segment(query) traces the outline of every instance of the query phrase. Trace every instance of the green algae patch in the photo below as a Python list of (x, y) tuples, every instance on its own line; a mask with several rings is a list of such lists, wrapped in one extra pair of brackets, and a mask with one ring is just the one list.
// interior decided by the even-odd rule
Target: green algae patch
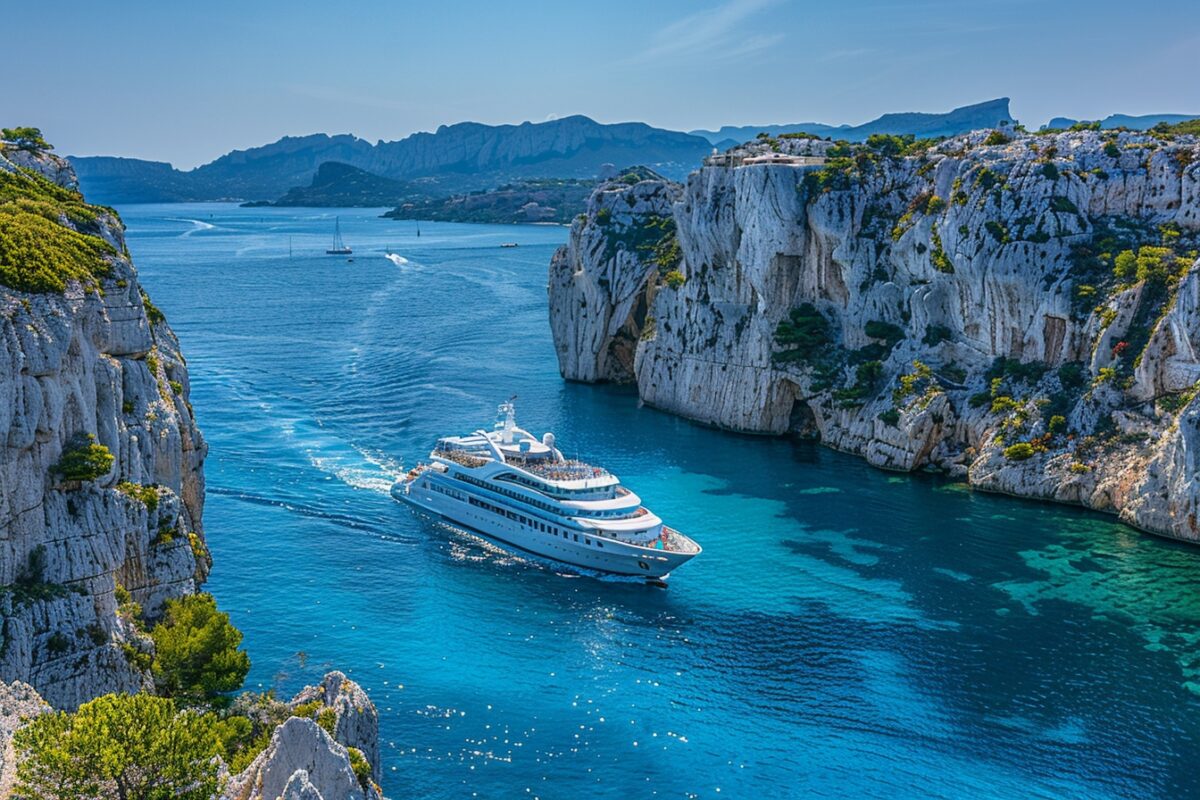
[(99, 278), (107, 276), (111, 270), (110, 258), (118, 256), (116, 250), (100, 236), (100, 215), (108, 213), (106, 209), (86, 204), (79, 192), (63, 188), (35, 173), (23, 170), (12, 172), (0, 170), (0, 284), (19, 291), (34, 293), (62, 293), (70, 282), (79, 282), (86, 290), (97, 287)]
[(1200, 597), (1195, 590), (1194, 576), (1200, 565), (1200, 554), (1191, 546), (1165, 542), (1125, 528), (1119, 524), (1091, 522), (1067, 526), (1059, 543), (1020, 553), (1021, 559), (1039, 577), (1000, 582), (994, 585), (1028, 613), (1036, 616), (1042, 603), (1065, 602), (1090, 610), (1094, 621), (1109, 621), (1141, 638), (1147, 651), (1168, 654), (1179, 665), (1182, 686), (1193, 692), (1200, 688)]

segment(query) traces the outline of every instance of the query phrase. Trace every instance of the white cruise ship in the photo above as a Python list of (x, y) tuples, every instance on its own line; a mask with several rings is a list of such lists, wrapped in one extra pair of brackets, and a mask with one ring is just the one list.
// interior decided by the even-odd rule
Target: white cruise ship
[(564, 458), (550, 432), (539, 439), (516, 426), (514, 406), (510, 401), (499, 406), (499, 418), (492, 431), (479, 430), (469, 435), (439, 438), (428, 463), (419, 465), (392, 486), (392, 496), (464, 528), (530, 553), (578, 567), (614, 574), (640, 576), (659, 581), (702, 551), (697, 543), (663, 524), (662, 520), (643, 506), (639, 497), (603, 468)]

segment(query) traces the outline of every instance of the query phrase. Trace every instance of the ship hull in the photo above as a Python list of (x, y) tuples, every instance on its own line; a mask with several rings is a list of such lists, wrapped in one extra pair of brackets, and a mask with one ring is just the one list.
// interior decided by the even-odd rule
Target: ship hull
[[(460, 491), (455, 494), (435, 490), (422, 482), (399, 481), (390, 490), (394, 499), (408, 504), (457, 526), (525, 552), (575, 568), (615, 575), (663, 580), (676, 568), (694, 557), (695, 553), (684, 553), (637, 546), (558, 525), (547, 525), (549, 531), (534, 528), (520, 520), (531, 520), (524, 508), (503, 508), (490, 496), (483, 504)], [(490, 508), (505, 512), (503, 516)]]

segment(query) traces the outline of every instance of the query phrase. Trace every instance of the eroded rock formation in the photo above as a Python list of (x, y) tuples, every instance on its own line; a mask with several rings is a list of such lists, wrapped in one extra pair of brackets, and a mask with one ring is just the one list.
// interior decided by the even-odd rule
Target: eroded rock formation
[[(124, 245), (123, 226), (114, 214), (102, 213), (93, 221), (61, 222), (100, 237), (112, 247), (108, 273), (93, 290), (74, 282), (62, 293), (27, 293), (0, 285), (0, 557), (0, 610), (3, 614), (0, 679), (28, 681), (53, 706), (68, 709), (107, 691), (138, 691), (149, 679), (129, 655), (146, 646), (129, 619), (117, 611), (121, 586), (151, 619), (161, 611), (163, 600), (196, 591), (208, 571), (208, 559), (202, 526), (204, 441), (191, 416), (187, 370), (174, 333), (144, 295)], [(86, 434), (113, 454), (112, 468), (94, 480), (72, 481), (55, 474), (55, 464)], [(65, 162), (52, 156), (16, 151), (0, 156), (0, 170), (33, 169), (60, 186), (74, 187), (74, 177)]]
[[(663, 182), (601, 187), (550, 266), (550, 320), (563, 375), (574, 380), (633, 380), (646, 403), (713, 425), (767, 434), (805, 434), (889, 469), (942, 468), (980, 488), (1082, 504), (1111, 512), (1146, 530), (1190, 540), (1200, 539), (1196, 505), (1200, 320), (1200, 146), (1195, 137), (1088, 131), (1033, 136), (1013, 131), (979, 131), (934, 144), (885, 138), (860, 147), (797, 137), (754, 142), (691, 174), (683, 188)], [(828, 157), (824, 164), (744, 162), (768, 154)], [(636, 338), (633, 370), (625, 353)], [(669, 226), (674, 242), (654, 237)]]

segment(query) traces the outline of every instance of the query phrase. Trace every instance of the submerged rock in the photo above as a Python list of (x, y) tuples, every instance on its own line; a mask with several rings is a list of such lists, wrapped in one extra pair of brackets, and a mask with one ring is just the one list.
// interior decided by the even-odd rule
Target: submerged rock
[[(811, 436), (890, 470), (940, 469), (984, 489), (1088, 505), (1156, 533), (1197, 541), (1196, 391), (1200, 373), (1200, 145), (1195, 137), (1083, 131), (1037, 136), (1011, 131), (979, 131), (925, 146), (888, 138), (861, 146), (801, 138), (762, 139), (712, 160), (680, 186), (661, 181), (600, 188), (549, 267), (550, 322), (564, 378), (635, 382), (643, 402), (703, 422), (740, 431)], [(643, 230), (670, 230), (674, 241), (646, 240)], [(744, 163), (745, 158), (775, 152), (778, 163)], [(823, 165), (779, 156), (827, 156)]]

